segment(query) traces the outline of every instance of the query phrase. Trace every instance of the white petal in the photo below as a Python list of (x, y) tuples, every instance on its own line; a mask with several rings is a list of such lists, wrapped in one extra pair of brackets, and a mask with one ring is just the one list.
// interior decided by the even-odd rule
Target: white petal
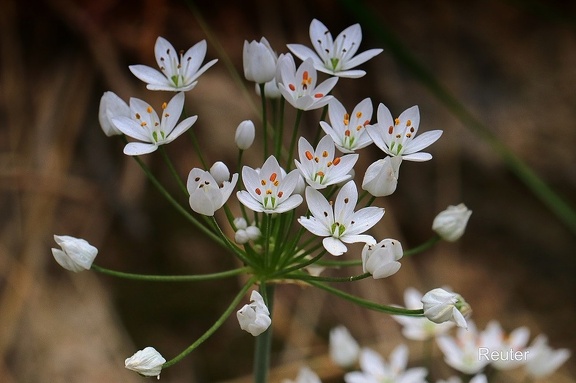
[(124, 147), (124, 154), (128, 155), (133, 156), (141, 155), (151, 153), (157, 150), (158, 146), (154, 144), (149, 143), (131, 142)]
[(305, 218), (307, 217), (299, 217), (298, 222), (313, 234), (322, 237), (330, 236), (331, 234), (328, 228), (320, 221), (315, 217)]
[(339, 239), (329, 236), (331, 237), (328, 237), (324, 238), (322, 242), (325, 249), (331, 254), (337, 256), (341, 255), (347, 251), (347, 247)]
[(169, 85), (171, 84), (164, 74), (155, 69), (148, 66), (142, 65), (130, 65), (129, 69), (137, 78), (146, 83), (159, 86), (164, 86), (173, 89), (174, 87)]

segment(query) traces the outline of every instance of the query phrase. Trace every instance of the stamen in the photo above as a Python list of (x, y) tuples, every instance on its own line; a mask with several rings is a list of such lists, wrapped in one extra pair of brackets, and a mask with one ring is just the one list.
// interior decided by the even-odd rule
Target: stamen
[(320, 98), (324, 97), (324, 94), (320, 93), (317, 93), (313, 96), (316, 98)]
[(139, 113), (136, 113), (135, 115), (136, 119), (139, 119), (137, 120), (141, 119), (141, 117)]
[(328, 153), (325, 149), (322, 153), (322, 157), (324, 157), (324, 158), (328, 157)]
[(200, 179), (200, 177), (196, 177), (195, 180), (195, 182), (198, 182)]
[(277, 173), (272, 173), (269, 179), (271, 179), (269, 180), (273, 182), (275, 181), (277, 177)]
[(349, 123), (349, 114), (347, 113), (345, 113), (344, 118), (344, 124), (347, 126)]
[(395, 125), (398, 125), (400, 122), (399, 118), (397, 118), (393, 121), (395, 121)]
[(313, 158), (313, 156), (311, 152), (310, 151), (306, 151), (305, 154), (305, 155), (308, 160), (312, 160)]
[(163, 102), (162, 107), (163, 110), (166, 109), (167, 105), (167, 103), (165, 102)]
[(370, 121), (368, 120), (366, 120), (363, 124), (364, 126), (369, 125)]
[(152, 107), (148, 106), (147, 108), (147, 112), (150, 113), (154, 112), (153, 111)]
[(288, 86), (291, 91), (295, 91), (296, 89), (294, 85), (293, 84), (289, 84)]
[(272, 190), (271, 189), (267, 189), (266, 192), (267, 195), (271, 195), (272, 194)]
[(350, 130), (346, 130), (344, 134), (345, 134), (346, 137), (350, 137), (351, 133), (351, 131)]
[(255, 192), (257, 195), (261, 195), (261, 191), (258, 187), (257, 189), (256, 187)]
[(394, 129), (393, 126), (389, 126), (388, 130), (388, 134), (392, 134)]
[(264, 186), (266, 185), (266, 181), (265, 180), (261, 180), (261, 185)]
[(362, 125), (358, 125), (356, 129), (358, 131), (359, 131), (364, 127)]
[(356, 115), (357, 118), (360, 119), (362, 115), (362, 112), (357, 112)]
[(347, 196), (344, 200), (344, 203), (348, 204), (347, 203), (349, 202), (349, 198)]
[(340, 163), (341, 159), (340, 157), (336, 157), (332, 162), (334, 165), (338, 165)]
[(279, 197), (277, 198), (282, 198), (283, 194), (282, 190), (281, 192), (280, 190), (277, 195)]
[(410, 127), (412, 124), (410, 119), (408, 119), (406, 123), (406, 127)]

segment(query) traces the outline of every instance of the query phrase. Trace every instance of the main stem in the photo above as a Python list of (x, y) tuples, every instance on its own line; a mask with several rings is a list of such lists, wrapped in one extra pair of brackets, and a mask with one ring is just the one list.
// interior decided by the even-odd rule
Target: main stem
[[(254, 383), (268, 383), (268, 375), (270, 363), (270, 358), (272, 338), (272, 325), (265, 332), (256, 337), (255, 355), (254, 362)], [(274, 289), (274, 285), (263, 282), (260, 287), (260, 292), (268, 308), (271, 318), (273, 311)]]

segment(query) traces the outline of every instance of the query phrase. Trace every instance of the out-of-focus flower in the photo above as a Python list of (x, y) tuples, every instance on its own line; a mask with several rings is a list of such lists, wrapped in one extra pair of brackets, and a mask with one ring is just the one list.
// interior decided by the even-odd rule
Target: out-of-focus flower
[[(483, 374), (478, 374), (471, 378), (468, 383), (488, 383), (488, 381), (485, 375)], [(462, 380), (458, 377), (450, 377), (449, 379), (445, 380), (439, 380), (435, 383), (462, 383)]]
[(61, 249), (52, 248), (52, 253), (57, 263), (69, 271), (78, 272), (90, 269), (93, 262), (98, 252), (97, 248), (89, 244), (86, 240), (64, 235), (62, 236), (54, 235), (54, 239)]
[(528, 349), (527, 356), (527, 360), (525, 364), (525, 369), (528, 375), (534, 378), (542, 378), (550, 375), (556, 371), (571, 355), (570, 349), (559, 349), (555, 350), (548, 345), (547, 337), (543, 335), (539, 335), (534, 340)]
[[(270, 81), (266, 82), (264, 86), (265, 98), (272, 99), (278, 99), (282, 97), (282, 95), (279, 89), (277, 80), (275, 78)], [(255, 91), (258, 96), (261, 96), (261, 90), (259, 84), (255, 84)]]
[(354, 109), (351, 114), (348, 114), (341, 102), (334, 98), (328, 103), (328, 115), (331, 123), (329, 124), (321, 120), (320, 125), (324, 132), (330, 136), (339, 150), (345, 153), (350, 153), (367, 146), (372, 143), (372, 139), (368, 134), (365, 128), (369, 124), (372, 117), (373, 109), (371, 100), (367, 98), (361, 101)]
[(239, 244), (244, 244), (252, 240), (257, 240), (261, 236), (261, 232), (259, 228), (253, 224), (249, 226), (244, 218), (240, 217), (234, 219), (234, 225), (236, 229), (235, 238), (235, 242)]
[(333, 360), (335, 364), (343, 368), (348, 368), (352, 366), (357, 362), (360, 352), (360, 348), (356, 340), (352, 336), (345, 326), (341, 325), (331, 329), (329, 337), (329, 351), (331, 359)]
[(395, 274), (400, 269), (401, 265), (398, 261), (403, 255), (403, 251), (401, 243), (399, 241), (392, 239), (385, 239), (375, 245), (367, 244), (365, 245), (362, 251), (362, 259), (363, 271), (372, 274), (373, 278), (376, 279), (384, 278)]
[(183, 54), (176, 51), (172, 44), (162, 37), (158, 37), (155, 44), (155, 55), (160, 71), (145, 65), (135, 65), (129, 66), (130, 71), (138, 78), (147, 84), (147, 89), (151, 90), (170, 91), (188, 91), (194, 88), (197, 83), (197, 79), (208, 69), (217, 62), (217, 58), (200, 67), (206, 55), (207, 45), (205, 39), (199, 42), (189, 49)]
[(277, 57), (266, 38), (262, 37), (260, 42), (254, 40), (250, 42), (244, 40), (243, 53), (243, 65), (245, 77), (248, 81), (252, 81), (258, 84), (266, 83), (274, 79), (276, 71), (276, 65)]
[(426, 293), (422, 298), (423, 308), (425, 317), (436, 323), (442, 323), (448, 321), (453, 321), (459, 327), (466, 328), (467, 325), (465, 317), (471, 313), (471, 308), (467, 302), (458, 294), (447, 291), (441, 288), (436, 288)]
[(311, 110), (320, 108), (326, 105), (333, 97), (328, 94), (336, 84), (339, 78), (332, 77), (317, 85), (317, 72), (311, 59), (305, 61), (296, 69), (294, 61), (291, 55), (285, 55), (278, 61), (278, 70), (281, 76), (278, 86), (281, 93), (287, 102), (289, 102), (294, 108), (302, 110)]
[(299, 44), (288, 44), (287, 47), (298, 57), (302, 60), (313, 59), (314, 66), (317, 70), (335, 76), (353, 78), (358, 78), (363, 76), (367, 73), (362, 70), (354, 70), (352, 69), (362, 64), (382, 52), (382, 49), (371, 49), (354, 56), (359, 48), (362, 38), (361, 28), (359, 24), (355, 24), (342, 31), (334, 41), (332, 35), (324, 24), (318, 20), (314, 19), (310, 25), (309, 33), (312, 44), (316, 52), (306, 46)]
[(366, 128), (375, 145), (379, 147), (382, 151), (391, 156), (401, 156), (404, 160), (413, 161), (426, 161), (432, 158), (430, 153), (419, 152), (432, 144), (439, 139), (442, 134), (442, 130), (434, 130), (423, 133), (416, 137), (419, 126), (420, 118), (418, 106), (414, 106), (404, 111), (399, 117), (394, 120), (389, 110), (384, 104), (380, 104), (377, 111), (377, 124), (367, 126)]
[[(221, 208), (228, 199), (235, 188), (238, 178), (238, 174), (234, 174), (231, 180), (228, 180), (230, 173), (225, 165), (222, 163), (217, 166), (213, 166), (210, 172), (197, 168), (192, 169), (189, 174), (187, 182), (187, 188), (189, 195), (189, 203), (193, 211), (197, 213), (209, 216), (213, 216), (216, 211)], [(228, 177), (224, 177), (227, 172)], [(224, 170), (222, 166), (227, 169)]]
[(191, 127), (197, 119), (197, 116), (188, 117), (179, 123), (178, 122), (182, 112), (185, 98), (184, 93), (180, 92), (173, 97), (168, 104), (164, 103), (162, 106), (161, 119), (151, 106), (142, 100), (135, 98), (130, 98), (130, 109), (131, 113), (130, 117), (122, 116), (115, 117), (111, 120), (115, 126), (126, 135), (143, 142), (129, 142), (124, 149), (124, 154), (132, 156), (146, 154), (156, 151), (160, 145), (167, 144), (173, 141)]
[(321, 383), (321, 381), (317, 375), (309, 368), (305, 366), (300, 369), (297, 377), (296, 380), (293, 380), (285, 379), (281, 382), (283, 383)]
[(480, 372), (484, 367), (490, 363), (489, 359), (480, 356), (480, 348), (484, 346), (481, 335), (479, 334), (473, 321), (469, 321), (467, 329), (458, 327), (455, 338), (447, 335), (443, 335), (436, 338), (437, 343), (444, 356), (444, 359), (447, 364), (460, 372), (471, 375)]
[(335, 157), (335, 148), (334, 143), (330, 136), (324, 136), (319, 142), (316, 151), (304, 137), (300, 137), (298, 144), (299, 156), (300, 161), (294, 161), (305, 180), (310, 186), (316, 189), (322, 189), (328, 186), (349, 180), (351, 177), (349, 173), (355, 164), (358, 158), (358, 154), (350, 154), (339, 157)]
[[(454, 326), (454, 322), (435, 323), (424, 317), (417, 317), (399, 316), (395, 315), (391, 317), (402, 325), (402, 334), (408, 339), (422, 341), (432, 338), (445, 333)], [(423, 305), (421, 301), (422, 295), (419, 291), (411, 287), (405, 290), (404, 295), (404, 303), (406, 308), (413, 310), (422, 309)]]
[(302, 196), (293, 193), (301, 176), (296, 168), (285, 176), (285, 171), (281, 168), (274, 156), (270, 156), (265, 162), (260, 170), (256, 170), (247, 166), (243, 166), (242, 177), (246, 190), (238, 191), (237, 196), (238, 200), (249, 209), (258, 212), (263, 212), (267, 214), (278, 213), (282, 213), (294, 209), (303, 202)]
[(402, 344), (396, 347), (391, 353), (389, 363), (378, 353), (370, 349), (366, 348), (361, 351), (359, 360), (361, 371), (356, 371), (345, 374), (344, 379), (346, 383), (369, 383), (392, 382), (426, 383), (427, 368), (420, 367), (406, 369), (408, 361), (408, 349), (406, 345)]
[(362, 189), (367, 191), (375, 197), (383, 197), (393, 194), (397, 186), (399, 174), (399, 168), (402, 161), (402, 157), (389, 157), (389, 156), (373, 163), (367, 168), (362, 185)]
[(358, 195), (354, 181), (349, 181), (340, 189), (333, 207), (320, 192), (311, 187), (306, 187), (306, 200), (312, 216), (308, 217), (303, 216), (298, 219), (301, 225), (315, 235), (325, 237), (322, 242), (325, 249), (333, 255), (339, 256), (348, 250), (344, 243), (364, 242), (370, 244), (377, 243), (371, 235), (362, 234), (375, 225), (384, 216), (384, 209), (377, 207), (366, 207), (354, 212), (355, 207), (358, 199)]
[(114, 93), (110, 91), (106, 91), (101, 98), (99, 108), (99, 123), (106, 136), (120, 135), (124, 134), (113, 124), (112, 119), (119, 116), (130, 117), (130, 108), (127, 103)]
[(237, 318), (239, 322), (241, 329), (246, 331), (255, 336), (257, 336), (267, 330), (271, 323), (270, 313), (261, 295), (255, 290), (253, 290), (250, 297), (252, 303), (244, 305), (237, 313)]
[(472, 213), (463, 203), (456, 206), (450, 206), (445, 210), (439, 213), (435, 218), (433, 222), (432, 229), (443, 239), (447, 241), (453, 242), (459, 239), (464, 233), (468, 221)]
[(136, 372), (146, 377), (156, 376), (160, 380), (160, 375), (163, 365), (166, 361), (159, 352), (152, 347), (146, 347), (125, 360), (125, 368)]
[(526, 347), (529, 339), (530, 332), (527, 327), (521, 327), (514, 330), (509, 334), (506, 334), (498, 321), (492, 320), (487, 325), (485, 329), (481, 332), (483, 346), (492, 353), (494, 352), (498, 355), (505, 355), (502, 357), (492, 358), (491, 365), (498, 369), (511, 369), (525, 362), (524, 358), (516, 357), (514, 355), (521, 355), (526, 351)]
[(251, 147), (254, 141), (255, 137), (255, 128), (254, 123), (250, 120), (245, 120), (240, 123), (237, 128), (235, 134), (235, 142), (237, 146), (240, 150), (245, 150)]

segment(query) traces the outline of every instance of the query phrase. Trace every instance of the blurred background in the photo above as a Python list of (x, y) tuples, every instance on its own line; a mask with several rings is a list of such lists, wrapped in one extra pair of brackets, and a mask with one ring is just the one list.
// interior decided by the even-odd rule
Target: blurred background
[[(151, 344), (169, 360), (201, 335), (227, 306), (241, 284), (239, 280), (190, 284), (157, 284), (118, 280), (91, 272), (74, 274), (61, 269), (52, 259), (53, 233), (83, 237), (100, 249), (96, 264), (121, 271), (162, 274), (215, 272), (237, 266), (232, 257), (204, 239), (165, 202), (132, 159), (122, 155), (122, 140), (104, 136), (97, 121), (101, 93), (110, 89), (126, 100), (136, 96), (156, 106), (170, 97), (163, 92), (151, 92), (129, 72), (128, 65), (140, 63), (155, 66), (153, 48), (157, 35), (167, 38), (178, 49), (186, 49), (202, 39), (208, 39), (207, 61), (216, 57), (220, 61), (200, 78), (198, 86), (187, 94), (187, 111), (200, 116), (194, 128), (208, 161), (235, 164), (234, 128), (244, 119), (258, 120), (251, 83), (237, 83), (232, 71), (242, 72), (242, 41), (266, 37), (280, 54), (288, 42), (309, 45), (308, 26), (317, 17), (335, 34), (360, 20), (364, 36), (360, 50), (383, 47), (384, 52), (361, 67), (369, 73), (359, 80), (341, 79), (335, 94), (349, 110), (367, 96), (375, 106), (384, 102), (395, 116), (412, 105), (420, 105), (421, 130), (444, 129), (443, 137), (431, 147), (432, 162), (403, 164), (397, 193), (375, 203), (386, 208), (385, 219), (373, 230), (376, 238), (398, 238), (407, 250), (429, 239), (433, 217), (447, 206), (464, 202), (473, 212), (465, 237), (455, 244), (444, 244), (404, 261), (399, 274), (381, 281), (365, 280), (343, 288), (379, 302), (401, 304), (404, 289), (412, 285), (422, 291), (446, 285), (461, 293), (474, 308), (473, 319), (481, 329), (494, 318), (508, 331), (528, 325), (532, 337), (545, 333), (553, 347), (576, 350), (576, 246), (576, 232), (540, 200), (519, 178), (501, 154), (436, 85), (455, 98), (493, 136), (539, 175), (572, 209), (576, 209), (576, 3), (556, 1), (342, 1), (196, 1), (194, 7), (177, 0), (122, 1), (118, 0), (2, 0), (0, 6), (0, 374), (3, 382), (139, 382), (145, 379), (123, 368), (124, 358)], [(272, 382), (295, 377), (300, 366), (309, 365), (327, 382), (339, 382), (342, 372), (326, 356), (329, 329), (343, 323), (362, 344), (382, 351), (385, 355), (402, 340), (398, 325), (387, 316), (366, 311), (311, 288), (293, 285), (277, 288)], [(163, 382), (250, 382), (253, 337), (239, 330), (236, 319), (230, 318), (214, 336), (180, 363), (161, 373)], [(170, 144), (169, 152), (183, 176), (200, 163), (184, 139)], [(175, 187), (159, 154), (142, 157), (165, 184)], [(575, 382), (574, 357), (546, 382)], [(418, 365), (422, 345), (409, 341), (414, 365)], [(368, 148), (366, 164), (383, 156), (376, 148)], [(516, 382), (515, 372), (501, 377), (501, 382)], [(446, 378), (452, 371), (438, 367), (437, 376)], [(307, 123), (312, 124), (319, 117), (312, 113)]]

